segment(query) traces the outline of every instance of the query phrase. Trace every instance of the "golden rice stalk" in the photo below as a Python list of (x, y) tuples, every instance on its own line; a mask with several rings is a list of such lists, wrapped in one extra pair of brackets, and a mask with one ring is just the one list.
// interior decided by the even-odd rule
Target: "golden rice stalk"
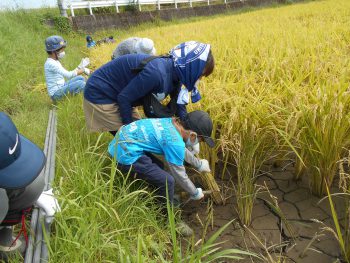
[(214, 177), (211, 173), (200, 173), (200, 179), (204, 188), (211, 191), (211, 196), (215, 204), (220, 205), (224, 204), (223, 203), (223, 199), (221, 195), (220, 189)]

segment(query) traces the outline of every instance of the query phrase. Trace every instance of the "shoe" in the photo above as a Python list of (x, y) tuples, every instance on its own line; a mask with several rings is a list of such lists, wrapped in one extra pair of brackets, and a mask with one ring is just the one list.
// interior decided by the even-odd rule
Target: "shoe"
[(184, 221), (180, 221), (180, 222), (176, 224), (176, 231), (181, 235), (185, 237), (187, 237), (192, 236), (194, 232)]
[(24, 240), (18, 239), (17, 239), (15, 243), (11, 246), (1, 246), (0, 244), (0, 262), (5, 261), (3, 262), (7, 262), (11, 259), (14, 259), (18, 257), (24, 256), (26, 247), (26, 244)]

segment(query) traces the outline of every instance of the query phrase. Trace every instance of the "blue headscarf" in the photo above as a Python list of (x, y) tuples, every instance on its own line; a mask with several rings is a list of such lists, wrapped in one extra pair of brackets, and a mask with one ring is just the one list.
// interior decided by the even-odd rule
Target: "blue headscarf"
[(187, 104), (189, 101), (188, 96), (188, 92), (191, 92), (191, 99), (193, 103), (198, 102), (201, 98), (200, 94), (196, 86), (196, 83), (199, 79), (202, 74), (205, 67), (210, 49), (210, 45), (194, 41), (189, 41), (180, 44), (173, 48), (170, 52), (174, 62), (175, 69), (179, 77), (181, 82), (186, 88), (181, 90), (178, 99), (178, 104)]

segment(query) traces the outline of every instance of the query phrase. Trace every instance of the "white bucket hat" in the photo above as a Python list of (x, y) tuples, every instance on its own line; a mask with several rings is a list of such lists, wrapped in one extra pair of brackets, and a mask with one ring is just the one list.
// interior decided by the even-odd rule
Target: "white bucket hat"
[(140, 54), (144, 54), (155, 55), (156, 51), (156, 50), (154, 47), (154, 43), (151, 39), (145, 38), (141, 38), (140, 40), (136, 42), (135, 47), (136, 53)]

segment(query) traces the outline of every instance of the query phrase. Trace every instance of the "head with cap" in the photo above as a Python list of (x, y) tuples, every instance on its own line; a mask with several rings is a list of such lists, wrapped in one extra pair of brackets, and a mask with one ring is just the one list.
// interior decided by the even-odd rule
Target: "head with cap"
[(93, 40), (91, 36), (89, 35), (86, 36), (86, 41), (88, 42), (92, 42)]
[(17, 189), (25, 187), (37, 178), (45, 163), (45, 156), (40, 148), (23, 136), (19, 134), (17, 128), (9, 117), (9, 116), (2, 112), (0, 112), (0, 188), (9, 189)]
[(137, 54), (145, 54), (154, 55), (156, 54), (156, 50), (154, 46), (154, 42), (150, 39), (146, 38), (140, 38), (135, 44), (135, 50)]
[(51, 36), (46, 39), (45, 42), (45, 46), (46, 50), (50, 57), (57, 60), (62, 58), (66, 55), (65, 54), (64, 50), (67, 45), (67, 42), (60, 36), (58, 36), (54, 35), (56, 36)]
[(46, 51), (49, 52), (57, 51), (61, 49), (66, 47), (67, 46), (67, 42), (60, 36), (58, 36), (54, 35), (56, 36), (51, 36), (47, 38), (46, 37), (45, 43)]
[(181, 121), (181, 123), (187, 133), (187, 137), (191, 137), (189, 138), (192, 142), (196, 141), (196, 136), (199, 142), (200, 141), (205, 141), (208, 145), (208, 146), (212, 148), (215, 144), (213, 139), (211, 137), (212, 132), (213, 128), (213, 124), (211, 119), (208, 113), (207, 113), (203, 111), (197, 110), (187, 114), (185, 118)]

